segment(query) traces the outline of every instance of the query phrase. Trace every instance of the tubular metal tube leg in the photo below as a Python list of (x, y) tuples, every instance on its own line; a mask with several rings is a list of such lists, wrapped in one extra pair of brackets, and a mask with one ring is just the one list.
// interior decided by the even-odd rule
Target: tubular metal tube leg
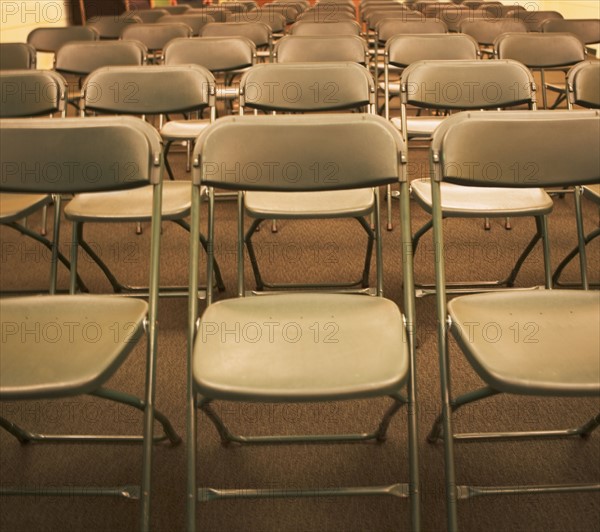
[(579, 257), (581, 278), (584, 291), (589, 289), (589, 284), (587, 272), (587, 260), (585, 242), (585, 237), (583, 225), (583, 221), (581, 200), (582, 190), (578, 185), (575, 189), (574, 199), (575, 197), (575, 205), (578, 241)]
[(50, 276), (50, 286), (49, 293), (52, 295), (56, 294), (57, 284), (58, 253), (59, 244), (60, 226), (61, 196), (58, 194), (53, 195), (54, 201), (54, 212), (53, 233)]

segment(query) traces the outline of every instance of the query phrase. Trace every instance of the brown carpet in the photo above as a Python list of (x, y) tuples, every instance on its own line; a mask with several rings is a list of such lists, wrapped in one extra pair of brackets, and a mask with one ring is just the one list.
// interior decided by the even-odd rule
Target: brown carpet
[[(222, 447), (211, 424), (200, 415), (198, 473), (200, 486), (229, 487), (295, 488), (394, 483), (407, 480), (406, 415), (402, 412), (392, 423), (388, 441), (383, 444)], [(198, 505), (198, 530), (213, 532), (391, 531), (409, 529), (408, 503), (404, 500), (362, 497), (350, 498), (318, 497), (314, 499), (222, 501)], [(460, 444), (455, 447), (459, 483), (506, 484), (600, 481), (600, 432), (586, 440)], [(138, 484), (142, 455), (138, 445), (21, 445), (2, 430), (0, 434), (0, 481), (2, 485), (62, 486)], [(265, 228), (256, 236), (265, 275), (276, 280), (352, 278), (360, 273), (364, 239), (354, 221), (286, 223), (280, 222), (278, 235)], [(463, 531), (600, 531), (600, 495), (593, 494), (487, 497), (459, 504), (459, 523)], [(58, 531), (125, 531), (138, 529), (140, 507), (134, 502), (105, 497), (0, 497), (0, 528), (3, 532)], [(423, 531), (445, 530), (443, 446), (428, 444), (424, 438), (439, 409), (439, 378), (436, 349), (434, 299), (418, 299), (418, 415)], [(504, 275), (535, 227), (532, 220), (514, 219), (512, 231), (505, 231), (501, 220), (493, 220), (491, 232), (484, 232), (481, 220), (454, 220), (446, 222), (448, 279), (493, 279)], [(373, 426), (386, 401), (364, 401), (352, 404), (259, 406), (244, 404), (217, 404), (217, 408), (237, 428), (248, 433), (357, 430)], [(560, 428), (576, 424), (599, 412), (598, 399), (552, 400), (498, 397), (460, 411), (456, 416), (457, 430)], [(141, 428), (140, 414), (89, 397), (52, 402), (0, 403), (0, 414), (37, 431), (138, 432)], [(170, 417), (179, 433), (185, 435), (185, 394), (186, 300), (177, 299), (160, 301), (157, 406)], [(152, 529), (167, 532), (184, 530), (186, 461), (185, 446), (156, 445), (154, 453)], [(87, 235), (98, 251), (126, 280), (145, 282), (148, 233), (136, 236), (132, 225), (90, 225)], [(47, 286), (48, 252), (3, 226), (1, 233), (1, 289)], [(162, 280), (166, 283), (186, 283), (188, 235), (174, 224), (163, 223)], [(217, 255), (228, 287), (223, 297), (233, 297), (235, 286), (234, 203), (218, 202)], [(554, 266), (574, 244), (572, 196), (557, 200), (550, 221)], [(398, 229), (383, 235), (386, 296), (400, 303), (402, 281)], [(110, 382), (111, 387), (142, 394), (145, 349), (141, 344)], [(455, 347), (451, 354), (454, 394), (478, 387), (478, 379)], [(424, 238), (414, 261), (419, 280), (433, 280), (432, 238)], [(523, 267), (518, 286), (542, 284), (541, 254), (537, 248)], [(93, 292), (107, 292), (110, 287), (90, 260), (81, 259), (81, 275)], [(426, 172), (426, 150), (411, 150), (415, 178)], [(600, 269), (599, 240), (590, 248), (590, 270), (596, 277)], [(598, 208), (585, 204), (586, 227), (591, 230), (598, 222)], [(413, 203), (413, 231), (428, 217)], [(184, 178), (182, 153), (172, 155), (178, 177)], [(69, 226), (63, 224), (63, 250), (68, 250)], [(565, 279), (577, 280), (575, 264), (568, 269)], [(28, 220), (31, 227), (39, 225), (39, 216)], [(66, 273), (61, 270), (61, 286), (66, 287)], [(398, 221), (397, 201), (393, 213)]]

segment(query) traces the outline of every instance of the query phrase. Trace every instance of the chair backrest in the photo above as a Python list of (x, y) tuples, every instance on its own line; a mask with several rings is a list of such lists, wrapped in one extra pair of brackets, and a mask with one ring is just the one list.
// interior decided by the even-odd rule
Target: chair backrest
[[(434, 11), (431, 12), (427, 10), (424, 12), (427, 18), (433, 17), (435, 20), (440, 20), (445, 23), (450, 31), (455, 32), (459, 31), (460, 24), (464, 21), (478, 19), (475, 12), (467, 7), (457, 6), (442, 9), (438, 12)], [(484, 15), (482, 12), (480, 18)]]
[(260, 22), (265, 24), (271, 28), (272, 33), (277, 34), (284, 33), (286, 28), (286, 22), (285, 18), (282, 14), (274, 12), (267, 12), (259, 9), (255, 9), (239, 13), (232, 13), (227, 15), (226, 22)]
[(1, 192), (42, 193), (76, 193), (127, 189), (160, 182), (163, 168), (161, 139), (157, 131), (146, 122), (130, 117), (110, 117), (91, 120), (84, 118), (67, 118), (59, 120), (38, 119), (0, 119), (0, 159), (3, 172), (0, 188)]
[(129, 11), (128, 13), (139, 18), (143, 23), (154, 23), (165, 15), (169, 15), (169, 12), (163, 9), (156, 8), (154, 9), (137, 9)]
[(368, 63), (368, 55), (369, 51), (365, 40), (355, 35), (314, 35), (310, 36), (288, 35), (279, 40), (276, 44), (274, 54), (277, 62), (282, 63), (298, 62), (349, 61), (365, 65)]
[(600, 109), (600, 62), (596, 61), (584, 61), (576, 65), (569, 70), (567, 78), (568, 96), (569, 107), (571, 108), (575, 105), (596, 109)]
[(485, 2), (479, 9), (483, 11), (487, 11), (489, 17), (497, 19), (506, 17), (508, 13), (512, 11), (516, 11), (520, 10), (524, 11), (527, 9), (524, 7), (516, 4), (504, 5), (498, 2)]
[(553, 68), (571, 66), (585, 59), (585, 52), (583, 44), (575, 35), (567, 33), (504, 33), (499, 36), (494, 44), (496, 56), (501, 59), (513, 59), (521, 62), (530, 68)]
[(230, 11), (220, 5), (215, 5), (217, 6), (212, 6), (195, 9), (190, 9), (186, 14), (203, 14), (208, 15), (214, 18), (215, 22), (226, 22), (228, 17), (231, 13)]
[(563, 19), (562, 14), (556, 11), (539, 11), (517, 10), (508, 12), (506, 16), (510, 18), (514, 18), (524, 22), (530, 32), (537, 32), (541, 31), (541, 27), (545, 21), (552, 19)]
[(308, 20), (299, 20), (290, 27), (290, 34), (299, 36), (322, 35), (360, 35), (360, 25), (354, 20), (345, 20), (334, 22), (315, 22)]
[(287, 24), (293, 24), (297, 18), (304, 10), (299, 4), (292, 3), (274, 2), (270, 2), (262, 5), (260, 9), (267, 12), (273, 12), (278, 13), (284, 16)]
[(201, 33), (202, 37), (219, 37), (240, 36), (248, 38), (255, 43), (256, 47), (272, 46), (272, 32), (270, 28), (267, 24), (260, 22), (226, 22), (224, 23), (210, 23), (204, 26)]
[(36, 62), (36, 51), (34, 47), (27, 43), (0, 43), (0, 70), (32, 69), (35, 68)]
[[(518, 188), (566, 186), (598, 183), (600, 179), (600, 152), (597, 148), (597, 140), (600, 135), (600, 111), (510, 111), (499, 113), (480, 111), (460, 113), (447, 118), (434, 133), (431, 148), (432, 161), (440, 162), (434, 167), (434, 181), (444, 180), (464, 186), (484, 186)], [(483, 137), (487, 142), (480, 142)]]
[[(391, 184), (407, 177), (398, 173), (405, 154), (404, 144), (397, 130), (380, 116), (343, 113), (326, 115), (293, 115), (226, 117), (219, 120), (200, 135), (195, 146), (193, 157), (192, 181), (196, 185), (202, 184), (232, 190), (312, 191), (349, 189)], [(323, 169), (323, 175), (315, 169), (332, 162), (336, 170), (333, 175)], [(238, 168), (239, 172), (227, 171), (231, 167)], [(241, 149), (231, 150), (233, 144)]]
[(548, 19), (541, 24), (541, 31), (545, 33), (549, 32), (570, 33), (574, 34), (585, 44), (596, 44), (600, 43), (600, 19)]
[(83, 83), (80, 104), (82, 111), (92, 111), (102, 113), (144, 115), (183, 112), (201, 110), (209, 107), (214, 108), (215, 90), (214, 77), (210, 71), (199, 65), (156, 65), (152, 66), (141, 66), (105, 67), (92, 72)]
[(2, 70), (0, 74), (0, 118), (7, 118), (28, 117), (58, 113), (64, 114), (66, 106), (67, 82), (60, 74), (49, 70)]
[(166, 11), (173, 15), (178, 15), (185, 14), (190, 8), (190, 6), (186, 4), (180, 4), (182, 5), (166, 6), (162, 6), (161, 9)]
[(173, 65), (194, 64), (203, 66), (212, 72), (224, 72), (246, 68), (254, 64), (256, 59), (256, 48), (253, 42), (245, 37), (231, 36), (233, 37), (207, 37), (187, 39), (176, 39), (168, 43), (164, 50), (164, 60), (166, 65)]
[(206, 24), (215, 22), (215, 19), (211, 16), (207, 14), (189, 14), (176, 15), (169, 14), (155, 22), (160, 23), (184, 23), (192, 29), (192, 35), (196, 36), (200, 35), (202, 29)]
[(510, 32), (514, 33), (527, 32), (527, 28), (523, 21), (506, 18), (491, 20), (467, 20), (462, 22), (460, 26), (460, 32), (471, 36), (481, 45), (492, 45), (501, 34)]
[(142, 65), (146, 63), (147, 55), (147, 48), (139, 41), (127, 40), (114, 41), (74, 42), (65, 44), (56, 54), (55, 69), (60, 72), (81, 75), (86, 75), (99, 68), (106, 66)]
[(415, 20), (408, 20), (393, 18), (386, 18), (378, 23), (376, 27), (377, 39), (378, 43), (386, 43), (393, 35), (400, 34), (426, 34), (447, 33), (448, 29), (445, 23), (441, 21), (429, 19)]
[(276, 63), (255, 65), (245, 73), (240, 82), (240, 113), (245, 107), (266, 111), (299, 112), (317, 112), (368, 107), (373, 108), (375, 91), (373, 78), (366, 68), (356, 63), (334, 62), (336, 63), (323, 62), (325, 63)]
[(100, 39), (119, 39), (124, 28), (131, 24), (142, 23), (142, 20), (136, 16), (127, 14), (123, 16), (107, 16), (95, 17), (87, 22), (87, 27), (91, 27), (97, 31)]
[(375, 31), (380, 22), (391, 18), (398, 19), (408, 22), (410, 21), (417, 22), (426, 20), (422, 13), (410, 11), (394, 11), (392, 12), (379, 10), (368, 14), (367, 13), (365, 22), (366, 26), (369, 31)]
[(401, 93), (402, 103), (435, 109), (470, 110), (504, 108), (526, 104), (535, 109), (536, 100), (535, 83), (530, 70), (517, 61), (507, 60), (488, 61), (474, 60), (442, 60), (440, 61), (418, 61), (405, 68), (401, 77)]
[(142, 23), (127, 26), (123, 31), (121, 37), (128, 40), (137, 40), (143, 43), (150, 52), (156, 52), (162, 50), (169, 41), (176, 38), (187, 37), (191, 37), (192, 33), (192, 29), (185, 24), (179, 23), (152, 23), (148, 24)]
[(99, 39), (99, 35), (96, 30), (88, 26), (69, 26), (67, 27), (47, 27), (37, 28), (31, 31), (27, 37), (27, 42), (33, 46), (39, 52), (45, 52), (56, 53), (61, 46), (70, 41), (93, 41)]
[(405, 67), (416, 61), (425, 60), (466, 60), (477, 59), (479, 55), (479, 47), (477, 42), (470, 36), (463, 34), (429, 34), (425, 35), (395, 35), (386, 42), (386, 63), (396, 66)]

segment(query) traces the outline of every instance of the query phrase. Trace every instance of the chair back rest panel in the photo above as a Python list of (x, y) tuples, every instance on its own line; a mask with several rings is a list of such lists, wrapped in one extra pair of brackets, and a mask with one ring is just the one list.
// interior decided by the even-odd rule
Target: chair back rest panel
[(315, 22), (303, 20), (300, 20), (290, 27), (290, 34), (294, 35), (303, 36), (332, 35), (360, 35), (360, 26), (355, 20), (348, 20), (333, 22)]
[(506, 17), (521, 20), (526, 24), (529, 32), (537, 32), (541, 31), (541, 27), (545, 21), (553, 19), (565, 19), (558, 11), (546, 11), (520, 10), (508, 12)]
[[(403, 153), (403, 141), (393, 126), (380, 116), (345, 113), (333, 115), (292, 115), (227, 117), (219, 120), (200, 135), (194, 153), (193, 182), (234, 190), (308, 191), (337, 190), (375, 186), (398, 182)], [(236, 150), (232, 151), (230, 145), (236, 145)]]
[(56, 53), (61, 46), (70, 41), (93, 41), (99, 39), (99, 35), (96, 30), (88, 26), (69, 26), (67, 27), (57, 27), (37, 28), (33, 30), (28, 34), (27, 41), (30, 44), (39, 52), (49, 52)]
[(150, 51), (162, 50), (169, 41), (176, 38), (187, 37), (191, 37), (192, 33), (192, 29), (185, 24), (179, 23), (152, 23), (146, 24), (142, 23), (127, 26), (123, 31), (121, 35), (122, 39), (129, 39), (141, 41)]
[(405, 67), (416, 61), (425, 60), (473, 60), (479, 57), (479, 45), (472, 37), (462, 34), (428, 34), (426, 35), (396, 35), (389, 40), (386, 45), (386, 52), (389, 63), (396, 66)]
[(30, 117), (55, 113), (61, 113), (65, 110), (67, 89), (67, 82), (61, 75), (53, 71), (39, 70), (6, 70), (0, 72), (0, 117), (5, 118)]
[(224, 23), (210, 23), (204, 26), (201, 32), (201, 36), (217, 37), (236, 36), (240, 36), (248, 38), (254, 42), (257, 47), (271, 45), (272, 33), (270, 28), (267, 24), (260, 22), (226, 22)]
[[(600, 182), (600, 151), (597, 146), (600, 135), (600, 111), (509, 111), (501, 113), (478, 111), (460, 113), (447, 118), (434, 134), (432, 144), (432, 156), (440, 161), (439, 172), (435, 177), (460, 185), (523, 188), (580, 185)], [(487, 142), (480, 142), (483, 137)]]
[(169, 14), (169, 12), (163, 9), (156, 8), (152, 9), (133, 9), (126, 13), (127, 16), (135, 16), (142, 20), (143, 23), (153, 23), (162, 17)]
[(197, 64), (204, 67), (213, 72), (242, 69), (250, 66), (254, 63), (256, 54), (255, 44), (249, 39), (245, 37), (230, 36), (232, 37), (206, 37), (187, 39), (187, 38), (171, 40), (164, 49), (164, 56), (165, 64), (170, 65)]
[(573, 65), (585, 59), (585, 52), (583, 44), (575, 35), (567, 33), (554, 33), (550, 34), (538, 33), (506, 33), (499, 36), (495, 43), (496, 54), (501, 59), (513, 59), (521, 62), (530, 68), (555, 68)]
[(393, 36), (397, 34), (441, 34), (448, 33), (448, 29), (445, 23), (439, 20), (435, 20), (407, 21), (395, 18), (386, 18), (378, 23), (376, 29), (379, 43), (385, 43)]
[(339, 61), (354, 62), (362, 64), (366, 64), (368, 57), (368, 50), (366, 42), (361, 37), (354, 35), (314, 35), (310, 36), (288, 35), (279, 40), (276, 44), (274, 51), (277, 62), (281, 63), (300, 62)]
[(131, 24), (139, 23), (143, 23), (142, 19), (130, 14), (125, 14), (121, 16), (102, 16), (93, 18), (87, 22), (86, 26), (94, 29), (98, 32), (100, 39), (119, 39), (124, 28)]
[(184, 14), (180, 15), (167, 15), (156, 22), (159, 23), (182, 23), (190, 27), (194, 36), (198, 36), (205, 25), (209, 23), (214, 23), (215, 19), (211, 16), (207, 14)]
[(101, 67), (109, 66), (142, 65), (146, 63), (147, 49), (140, 41), (122, 40), (120, 41), (74, 42), (65, 44), (58, 52), (56, 56), (55, 67), (56, 71), (82, 75), (86, 75)]
[(600, 43), (600, 19), (548, 19), (540, 26), (543, 33), (549, 32), (570, 33), (574, 34), (585, 44), (596, 44)]
[(335, 63), (281, 63), (256, 65), (244, 74), (240, 82), (240, 106), (267, 111), (298, 112), (315, 112), (359, 108), (373, 104), (375, 91), (373, 79), (366, 68), (356, 63), (333, 62)]
[(182, 112), (201, 109), (214, 105), (214, 96), (215, 84), (214, 77), (210, 71), (200, 65), (191, 65), (124, 67), (107, 67), (96, 70), (83, 83), (81, 103), (82, 109), (103, 113), (144, 114), (156, 114)]
[(569, 97), (571, 105), (579, 105), (596, 109), (600, 108), (600, 62), (596, 61), (585, 61), (570, 69), (568, 76)]
[(532, 106), (535, 102), (535, 83), (531, 73), (525, 66), (518, 62), (510, 60), (484, 61), (479, 60), (467, 61), (441, 60), (443, 61), (420, 61), (412, 64), (403, 71), (401, 82), (402, 99), (404, 103), (430, 108), (467, 110), (472, 109), (493, 109), (526, 104)]
[(404, 22), (426, 22), (426, 18), (422, 14), (409, 11), (376, 11), (368, 14), (366, 21), (367, 28), (372, 31), (376, 31), (377, 25), (383, 21), (392, 18)]
[(0, 158), (2, 170), (1, 190), (9, 192), (52, 193), (76, 193), (127, 189), (160, 182), (162, 167), (162, 149), (160, 135), (151, 125), (141, 120), (130, 117), (93, 118), (67, 118), (60, 120), (36, 119), (0, 119)]
[(479, 44), (486, 45), (492, 45), (501, 34), (510, 32), (514, 33), (527, 33), (527, 27), (521, 20), (507, 19), (489, 20), (480, 20), (462, 21), (460, 28), (461, 32), (472, 36)]
[(25, 43), (0, 43), (0, 70), (35, 69), (36, 59), (36, 50), (31, 44)]
[(282, 14), (271, 11), (272, 12), (266, 12), (258, 9), (239, 13), (231, 13), (226, 16), (226, 22), (260, 22), (266, 24), (270, 27), (273, 33), (281, 33), (285, 31), (286, 25), (286, 19)]

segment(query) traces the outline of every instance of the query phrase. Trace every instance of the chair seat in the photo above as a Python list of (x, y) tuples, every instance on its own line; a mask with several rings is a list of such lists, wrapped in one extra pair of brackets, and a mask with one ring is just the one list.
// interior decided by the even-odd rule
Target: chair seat
[(404, 333), (403, 318), (395, 303), (386, 299), (361, 295), (294, 293), (224, 300), (210, 305), (203, 315), (194, 349), (193, 375), (197, 391), (204, 397), (244, 401), (265, 400), (275, 402), (320, 401), (370, 397), (397, 393), (406, 380), (409, 366), (407, 341)]
[[(150, 221), (152, 212), (152, 186), (147, 186), (132, 190), (76, 195), (65, 208), (65, 217), (72, 221), (86, 222), (91, 221)], [(181, 219), (189, 214), (191, 207), (191, 183), (186, 181), (165, 181), (163, 185), (162, 217), (167, 220), (172, 219)]]
[(600, 298), (597, 292), (566, 290), (536, 290), (510, 293), (502, 292), (480, 294), (456, 298), (449, 303), (448, 308), (452, 321), (452, 332), (469, 360), (482, 379), (496, 389), (503, 392), (522, 394), (571, 396), (600, 395)]
[[(448, 183), (441, 183), (441, 202), (443, 217), (492, 217), (517, 216), (538, 216), (550, 213), (553, 207), (552, 199), (542, 188), (527, 189), (467, 187)], [(413, 196), (428, 213), (432, 213), (431, 183), (429, 179), (416, 179), (411, 182), (411, 191)]]
[(587, 185), (583, 187), (583, 196), (595, 203), (600, 205), (600, 184), (594, 184), (592, 185)]
[(181, 140), (193, 140), (210, 124), (210, 120), (174, 120), (165, 123), (160, 131), (162, 138), (168, 141)]
[[(426, 116), (422, 117), (407, 117), (407, 123), (408, 135), (409, 139), (416, 138), (427, 138), (431, 137), (433, 133), (438, 126), (446, 117), (433, 117)], [(392, 124), (401, 131), (402, 129), (401, 119), (396, 117), (391, 119)]]
[(6, 193), (0, 193), (0, 223), (10, 223), (19, 219), (25, 217), (51, 202), (51, 196), (44, 194), (28, 194)]
[(147, 312), (147, 303), (139, 299), (102, 296), (77, 295), (73, 296), (43, 296), (3, 299), (0, 308), (0, 320), (4, 326), (0, 354), (0, 398), (8, 400), (62, 397), (86, 393), (95, 390), (111, 376), (131, 350), (143, 332), (142, 324)]
[(374, 194), (372, 190), (366, 189), (351, 190), (291, 193), (279, 192), (246, 192), (245, 197), (245, 206), (249, 215), (255, 218), (277, 218), (281, 219), (302, 218), (328, 218), (365, 216), (372, 211), (374, 204)]

